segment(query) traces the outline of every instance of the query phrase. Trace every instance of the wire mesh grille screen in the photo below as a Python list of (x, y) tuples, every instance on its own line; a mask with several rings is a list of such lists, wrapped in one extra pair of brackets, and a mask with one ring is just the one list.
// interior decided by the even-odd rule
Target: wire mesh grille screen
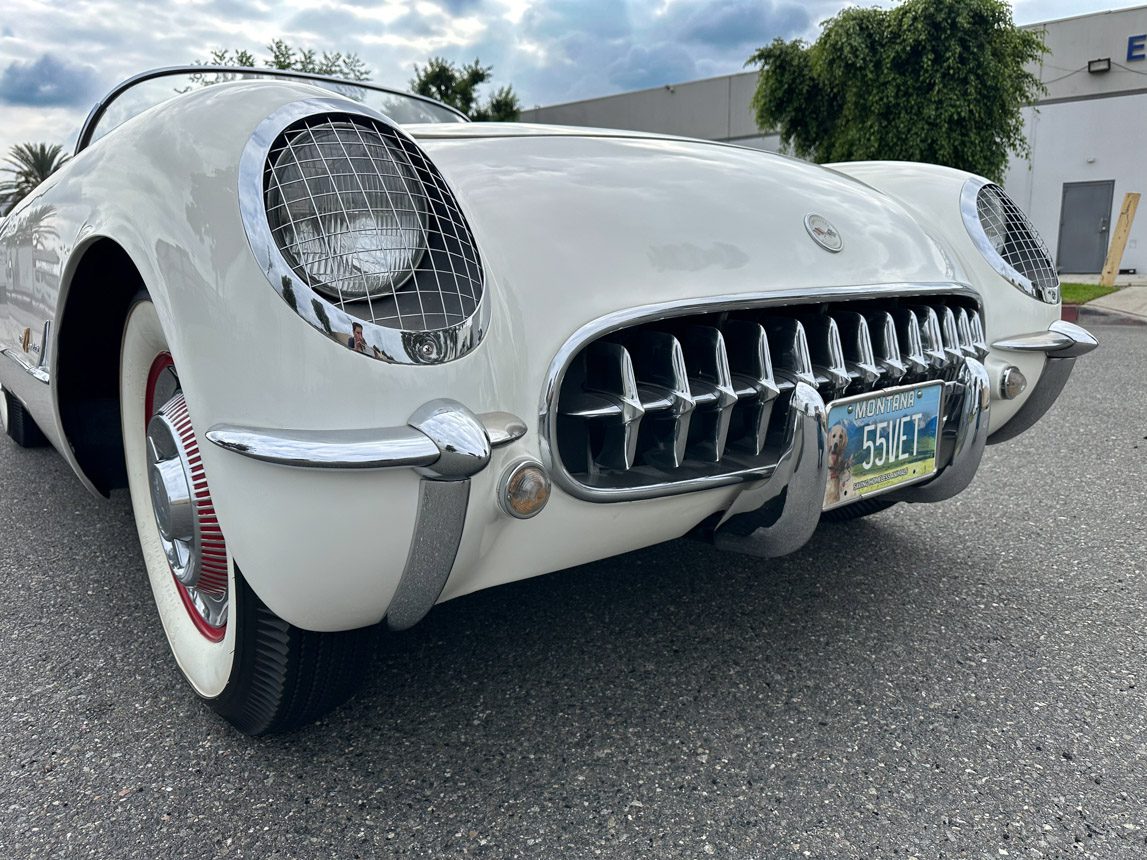
[(406, 331), (432, 331), (459, 325), (476, 312), (483, 293), (482, 267), (469, 228), (449, 187), (419, 148), (387, 126), (364, 117), (328, 115), (307, 118), (285, 129), (269, 150), (264, 175), (265, 203), (270, 231), (283, 256), (300, 279), (346, 313), (374, 324)]
[(1030, 281), (1042, 298), (1054, 298), (1059, 282), (1050, 254), (1027, 217), (1004, 191), (996, 185), (985, 185), (979, 192), (977, 199), (977, 209), (981, 224), (993, 245), (1006, 263)]

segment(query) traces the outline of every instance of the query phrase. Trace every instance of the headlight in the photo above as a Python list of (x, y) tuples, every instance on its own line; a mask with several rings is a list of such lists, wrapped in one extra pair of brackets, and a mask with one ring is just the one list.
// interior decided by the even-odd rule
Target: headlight
[(273, 237), (290, 266), (313, 288), (340, 303), (372, 299), (391, 294), (412, 276), (424, 251), (428, 205), (422, 185), (407, 155), (371, 125), (327, 117), (317, 124), (303, 123), (283, 134), (267, 161), (267, 216)]
[(485, 299), (484, 267), (470, 225), (446, 179), (416, 141), (382, 115), (345, 99), (311, 98), (286, 103), (269, 114), (255, 127), (239, 158), (238, 199), (243, 226), (255, 261), (272, 287), (292, 311), (325, 336), (351, 351), (385, 362), (422, 365), (448, 362), (466, 355), (480, 343), (488, 327), (490, 304)]
[(999, 186), (977, 179), (969, 179), (962, 188), (961, 209), (965, 226), (970, 236), (990, 265), (1002, 276), (1026, 293), (1047, 303), (1057, 303), (1059, 299), (1059, 279), (1047, 248), (1027, 217)]

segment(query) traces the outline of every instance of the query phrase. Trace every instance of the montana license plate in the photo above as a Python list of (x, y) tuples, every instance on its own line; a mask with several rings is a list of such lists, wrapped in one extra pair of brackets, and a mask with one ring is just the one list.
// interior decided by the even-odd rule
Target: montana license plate
[(827, 510), (928, 478), (937, 471), (936, 450), (944, 382), (937, 381), (882, 390), (832, 402), (828, 412), (828, 459), (829, 475), (822, 508)]

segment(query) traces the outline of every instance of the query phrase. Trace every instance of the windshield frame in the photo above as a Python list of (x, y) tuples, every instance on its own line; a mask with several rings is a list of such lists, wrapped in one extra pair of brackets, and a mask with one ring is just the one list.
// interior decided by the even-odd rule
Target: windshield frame
[(122, 94), (138, 84), (162, 77), (183, 74), (228, 74), (251, 75), (318, 81), (368, 89), (387, 94), (399, 96), (429, 103), (455, 114), (465, 122), (471, 121), (462, 111), (433, 98), (363, 81), (352, 81), (320, 74), (273, 68), (250, 67), (219, 65), (187, 65), (163, 67), (141, 72), (123, 81), (96, 102), (83, 123), (74, 152), (75, 156), (89, 146), (96, 127), (112, 103)]

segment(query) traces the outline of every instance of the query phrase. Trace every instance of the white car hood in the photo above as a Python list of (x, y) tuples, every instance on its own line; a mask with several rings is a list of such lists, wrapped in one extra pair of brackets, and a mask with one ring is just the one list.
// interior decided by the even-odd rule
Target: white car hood
[[(632, 132), (515, 124), (463, 124), (409, 127), (458, 194), (488, 263), (500, 279), (532, 290), (575, 289), (587, 297), (605, 291), (601, 311), (671, 299), (835, 286), (964, 281), (950, 254), (899, 203), (855, 179), (802, 161), (742, 147)], [(812, 238), (804, 222), (811, 213), (827, 218), (844, 239), (840, 252), (829, 252)]]

